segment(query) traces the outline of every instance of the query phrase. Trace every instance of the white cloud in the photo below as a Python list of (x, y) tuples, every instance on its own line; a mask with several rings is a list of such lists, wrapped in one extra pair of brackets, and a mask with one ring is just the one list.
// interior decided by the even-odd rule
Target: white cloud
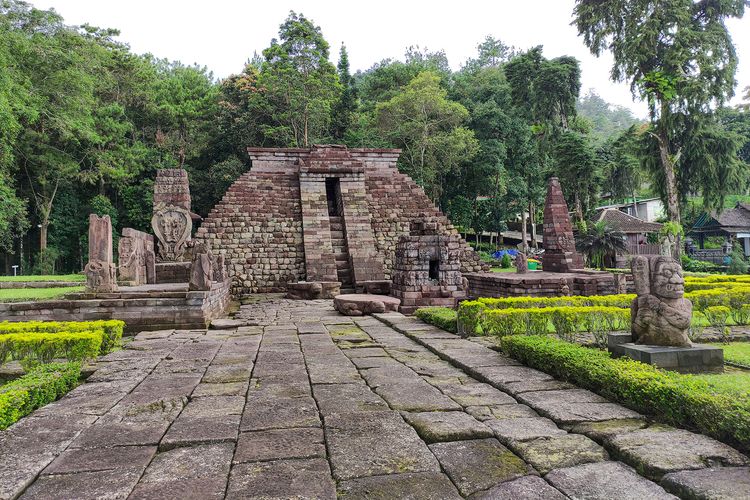
[[(206, 66), (219, 78), (238, 72), (253, 54), (266, 48), (290, 10), (303, 13), (321, 27), (324, 35), (331, 45), (332, 61), (336, 61), (339, 46), (343, 42), (347, 45), (353, 70), (366, 69), (384, 58), (402, 58), (406, 47), (416, 45), (434, 50), (444, 49), (454, 69), (476, 53), (476, 45), (488, 34), (520, 48), (543, 45), (545, 56), (571, 55), (581, 60), (583, 93), (591, 87), (609, 102), (629, 107), (640, 116), (645, 116), (645, 105), (632, 100), (628, 86), (609, 81), (611, 57), (606, 54), (598, 59), (590, 55), (570, 23), (574, 1), (570, 0), (508, 0), (489, 2), (471, 0), (441, 4), (433, 1), (383, 0), (365, 3), (352, 0), (300, 0), (262, 1), (214, 0), (210, 2), (191, 0), (31, 0), (39, 8), (55, 8), (69, 24), (90, 24), (121, 29), (121, 41), (129, 43), (134, 51)], [(750, 15), (744, 19), (728, 22), (740, 59), (737, 76), (739, 93), (750, 84)]]

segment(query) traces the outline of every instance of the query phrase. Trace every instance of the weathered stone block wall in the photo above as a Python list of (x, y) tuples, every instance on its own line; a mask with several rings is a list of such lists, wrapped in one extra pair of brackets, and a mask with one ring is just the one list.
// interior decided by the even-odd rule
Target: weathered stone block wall
[(233, 278), (232, 293), (281, 292), (286, 290), (286, 283), (302, 280), (305, 275), (299, 180), (293, 166), (293, 161), (285, 161), (285, 157), (279, 157), (280, 168), (262, 161), (254, 163), (253, 171), (243, 174), (229, 189), (222, 200), (210, 213), (197, 232), (196, 238), (207, 242), (214, 253), (224, 254), (229, 274)]

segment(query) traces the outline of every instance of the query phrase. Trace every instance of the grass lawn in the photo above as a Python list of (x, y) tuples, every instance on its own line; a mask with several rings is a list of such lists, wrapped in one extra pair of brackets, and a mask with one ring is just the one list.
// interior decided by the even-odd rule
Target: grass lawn
[(705, 381), (714, 388), (717, 392), (733, 394), (742, 399), (750, 399), (750, 371), (728, 366), (725, 366), (725, 373), (721, 374), (706, 374), (696, 375), (694, 376)]
[(84, 274), (71, 274), (67, 275), (35, 275), (13, 276), (0, 276), (0, 281), (5, 282), (26, 282), (49, 281), (66, 281), (84, 282), (86, 278)]
[(7, 302), (14, 302), (55, 299), (65, 294), (73, 292), (79, 292), (84, 290), (83, 286), (75, 287), (42, 288), (36, 289), (0, 289), (0, 303)]
[[(730, 343), (715, 343), (714, 345), (723, 349), (724, 351), (724, 356), (725, 360), (745, 366), (750, 367), (750, 342), (734, 342)], [(748, 378), (746, 383), (749, 385), (748, 390), (750, 390), (750, 378)]]
[(491, 272), (505, 273), (510, 272), (510, 273), (515, 272), (516, 272), (516, 268), (512, 266), (508, 268), (496, 267), (491, 267)]

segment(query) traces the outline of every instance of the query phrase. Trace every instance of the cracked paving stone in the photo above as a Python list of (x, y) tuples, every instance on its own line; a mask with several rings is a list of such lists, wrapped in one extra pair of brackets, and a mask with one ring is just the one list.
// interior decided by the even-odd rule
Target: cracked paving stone
[(573, 466), (588, 463), (605, 461), (609, 458), (607, 452), (600, 446), (585, 436), (573, 434), (568, 434), (545, 438), (541, 438), (526, 442), (514, 441), (509, 443), (509, 447), (535, 468), (539, 472), (544, 475), (553, 469)]
[(230, 382), (228, 383), (201, 383), (196, 387), (191, 396), (192, 398), (218, 396), (241, 396), (246, 394), (248, 387), (248, 382)]
[(566, 390), (548, 390), (523, 393), (518, 396), (519, 401), (530, 406), (538, 404), (553, 404), (580, 403), (604, 403), (608, 402), (606, 399), (590, 391), (583, 389), (570, 389)]
[(645, 417), (636, 412), (614, 403), (579, 403), (545, 404), (535, 404), (534, 407), (539, 413), (550, 418), (559, 424), (564, 425), (568, 425), (583, 422), (596, 422), (623, 419), (631, 420), (638, 419), (645, 419)]
[(24, 493), (20, 498), (25, 500), (38, 499), (52, 500), (87, 499), (109, 499), (126, 498), (131, 492), (141, 476), (142, 469), (134, 468), (114, 470), (53, 475), (45, 475), (36, 480)]
[(526, 367), (520, 366), (491, 366), (489, 367), (480, 367), (475, 370), (477, 376), (482, 380), (486, 380), (493, 385), (499, 388), (504, 388), (504, 384), (528, 380), (552, 380), (551, 376), (541, 371)]
[(402, 416), (417, 432), (422, 439), (428, 443), (485, 438), (493, 437), (493, 433), (488, 427), (464, 412), (454, 411), (446, 412), (427, 412), (415, 413), (403, 412)]
[(271, 398), (276, 398), (287, 399), (307, 396), (311, 396), (311, 388), (309, 381), (305, 380), (296, 382), (280, 382), (274, 379), (259, 379), (253, 378), (250, 383), (248, 393), (248, 398), (255, 400), (259, 400)]
[(592, 500), (608, 500), (612, 499), (633, 500), (649, 499), (658, 500), (677, 500), (674, 496), (666, 492), (661, 486), (638, 475), (635, 470), (619, 462), (602, 462), (579, 465), (572, 467), (552, 470), (544, 477), (548, 482), (571, 498), (584, 498)]
[(242, 416), (241, 431), (264, 430), (279, 428), (318, 427), (321, 425), (315, 401), (310, 397), (282, 398), (265, 397), (261, 398), (249, 396), (244, 414)]
[(439, 472), (439, 466), (435, 458), (414, 430), (395, 412), (364, 412), (335, 414), (325, 417), (326, 440), (334, 475), (339, 481), (367, 476), (411, 472)]
[(240, 434), (234, 459), (234, 463), (302, 458), (325, 458), (324, 438), (322, 429), (316, 428), (302, 428), (298, 429), (282, 429), (263, 431), (248, 432)]
[(145, 469), (156, 453), (156, 446), (122, 446), (124, 447), (77, 449), (69, 449), (60, 454), (49, 466), (45, 468), (42, 474), (57, 474), (101, 471), (128, 468), (138, 468)]
[(484, 421), (494, 419), (500, 420), (505, 419), (530, 418), (539, 416), (534, 410), (525, 405), (519, 404), (505, 404), (503, 405), (477, 406), (470, 406), (464, 409), (466, 412), (480, 421)]
[(166, 432), (170, 422), (166, 420), (124, 421), (106, 421), (110, 419), (100, 419), (97, 423), (84, 430), (71, 444), (71, 448), (95, 448), (116, 446), (157, 445)]
[(280, 460), (274, 461), (237, 464), (231, 470), (226, 498), (231, 499), (258, 498), (270, 498), (303, 500), (336, 499), (335, 484), (331, 478), (328, 462), (323, 459), (305, 459), (303, 460)]
[(388, 353), (381, 347), (369, 347), (365, 348), (348, 349), (345, 353), (349, 358), (359, 358), (382, 357), (387, 357)]
[(488, 490), (477, 493), (469, 497), (472, 500), (567, 500), (568, 498), (539, 477), (534, 475), (527, 475), (520, 478), (502, 483)]
[(375, 392), (385, 400), (391, 408), (398, 410), (418, 412), (423, 411), (438, 411), (461, 410), (461, 406), (449, 398), (442, 394), (439, 390), (428, 384), (423, 380), (417, 378), (413, 378), (393, 383), (380, 385), (375, 388)]
[(507, 394), (487, 384), (478, 383), (477, 384), (441, 385), (440, 389), (443, 393), (464, 407), (473, 406), (486, 406), (510, 404), (516, 404), (516, 400)]
[(240, 415), (232, 415), (201, 417), (181, 416), (177, 418), (161, 441), (159, 446), (160, 450), (167, 450), (181, 446), (188, 446), (198, 444), (208, 444), (229, 442), (237, 439)]
[(676, 472), (665, 475), (661, 482), (662, 486), (668, 491), (683, 498), (692, 500), (707, 499), (750, 500), (750, 467), (718, 467), (697, 470)]
[(679, 429), (658, 425), (617, 435), (608, 440), (610, 447), (614, 449), (613, 453), (650, 479), (658, 480), (665, 474), (681, 470), (689, 470), (720, 466), (742, 466), (748, 464), (748, 459), (742, 454), (730, 447), (706, 436)]
[(159, 453), (149, 465), (130, 498), (145, 499), (182, 498), (196, 498), (204, 499), (223, 498), (234, 447), (231, 443), (179, 448)]
[(512, 441), (527, 441), (538, 438), (549, 437), (566, 434), (566, 431), (559, 429), (553, 421), (543, 417), (532, 417), (530, 418), (522, 418), (495, 420), (487, 420), (483, 423), (492, 430), (499, 441), (506, 445)]
[(511, 395), (516, 396), (523, 393), (528, 392), (542, 391), (574, 389), (577, 387), (572, 384), (558, 380), (533, 380), (529, 381), (525, 381), (513, 382), (505, 384), (505, 388)]
[(192, 399), (185, 407), (177, 420), (187, 417), (202, 417), (206, 418), (215, 417), (219, 418), (225, 415), (241, 415), (245, 405), (245, 398), (240, 396), (211, 396)]
[(566, 427), (570, 432), (585, 435), (600, 443), (619, 434), (622, 434), (645, 428), (649, 425), (645, 420), (639, 419), (620, 419), (616, 420), (611, 420), (595, 422), (584, 422), (575, 424), (575, 425)]
[(368, 477), (341, 482), (338, 488), (339, 498), (378, 500), (404, 499), (413, 500), (458, 500), (462, 498), (450, 480), (443, 473), (405, 473)]
[(324, 415), (336, 413), (342, 413), (362, 411), (386, 411), (390, 409), (381, 397), (375, 394), (363, 383), (355, 383), (353, 384), (331, 384), (317, 385), (313, 386), (313, 392), (321, 413)]
[(252, 366), (232, 365), (218, 365), (214, 366), (209, 366), (202, 379), (202, 383), (218, 383), (241, 382), (249, 380), (251, 373)]
[(512, 452), (502, 445), (495, 439), (476, 439), (465, 441), (457, 441), (445, 443), (438, 443), (430, 445), (430, 449), (438, 459), (443, 468), (456, 486), (462, 495), (467, 496), (482, 490), (486, 490), (500, 483), (520, 477), (528, 474), (528, 469), (526, 464)]

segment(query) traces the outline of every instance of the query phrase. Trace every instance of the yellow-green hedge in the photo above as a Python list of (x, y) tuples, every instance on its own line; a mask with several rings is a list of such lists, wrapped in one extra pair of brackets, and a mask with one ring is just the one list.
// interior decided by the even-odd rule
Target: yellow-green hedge
[(640, 412), (646, 413), (672, 424), (694, 429), (732, 445), (738, 446), (746, 451), (750, 449), (750, 400), (728, 393), (718, 393), (704, 381), (696, 377), (660, 370), (652, 366), (624, 358), (612, 359), (608, 352), (583, 347), (546, 336), (509, 336), (502, 339), (502, 347), (508, 354), (526, 365), (546, 372), (560, 379), (572, 382)]
[(579, 307), (594, 306), (617, 307), (624, 308), (629, 307), (636, 294), (618, 294), (616, 295), (572, 296), (548, 297), (518, 297), (496, 298), (480, 298), (476, 300), (489, 309), (546, 307), (561, 307), (566, 306)]
[(75, 362), (67, 363), (53, 363), (39, 366), (20, 378), (0, 386), (0, 430), (4, 430), (22, 417), (43, 406), (57, 399), (75, 387), (80, 377), (81, 365)]
[(553, 331), (562, 338), (569, 338), (577, 332), (587, 332), (593, 334), (598, 341), (602, 341), (607, 332), (627, 329), (630, 321), (630, 310), (616, 307), (592, 306), (590, 307), (559, 307), (508, 309), (496, 309), (486, 311), (481, 325), (483, 334), (502, 336), (518, 334), (535, 335), (545, 335)]
[(4, 322), (0, 323), (0, 335), (12, 333), (34, 332), (39, 333), (80, 332), (96, 330), (101, 330), (103, 334), (101, 346), (101, 354), (105, 354), (121, 344), (122, 337), (125, 324), (122, 320), (98, 320), (96, 321), (68, 322), (42, 321), (10, 322)]
[(104, 334), (102, 329), (87, 331), (44, 333), (33, 332), (11, 333), (0, 335), (0, 366), (10, 360), (16, 360), (20, 362), (23, 368), (27, 371), (38, 364), (50, 363), (54, 359), (64, 358), (70, 361), (82, 361), (96, 358), (100, 351)]

